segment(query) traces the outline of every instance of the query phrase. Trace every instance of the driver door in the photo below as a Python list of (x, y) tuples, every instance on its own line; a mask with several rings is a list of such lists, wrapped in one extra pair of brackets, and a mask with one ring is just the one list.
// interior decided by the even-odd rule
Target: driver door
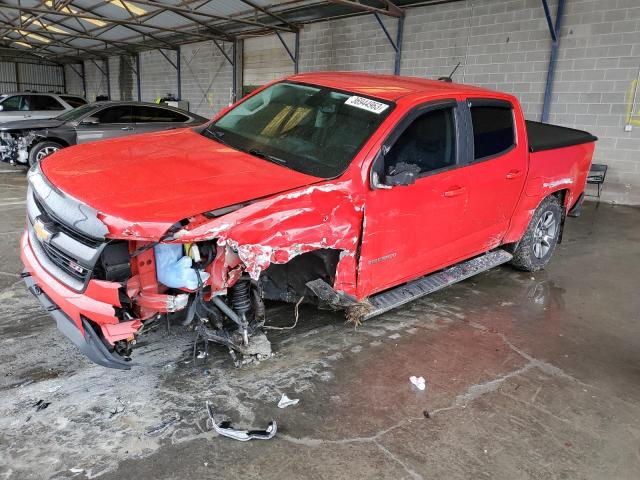
[(84, 118), (76, 128), (78, 144), (100, 140), (121, 137), (135, 133), (135, 125), (132, 121), (132, 110), (131, 105), (116, 105), (109, 106)]
[[(469, 149), (465, 135), (460, 135), (463, 118), (459, 112), (461, 106), (454, 100), (423, 104), (405, 117), (387, 140), (372, 167), (372, 188), (368, 193), (365, 206), (365, 218), (359, 264), (358, 297), (367, 296), (440, 269), (456, 261), (463, 243), (462, 226), (467, 213), (469, 179), (465, 165)], [(410, 170), (418, 173), (414, 184), (389, 186), (398, 182), (388, 173)]]

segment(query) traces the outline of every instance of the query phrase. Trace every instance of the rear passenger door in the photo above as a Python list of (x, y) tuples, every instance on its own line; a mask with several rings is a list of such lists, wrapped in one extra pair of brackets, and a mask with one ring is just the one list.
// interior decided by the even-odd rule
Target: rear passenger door
[[(527, 171), (527, 153), (525, 141), (517, 138), (516, 113), (512, 104), (508, 101), (493, 99), (472, 98), (467, 100), (465, 111), (469, 119), (470, 133), (473, 139), (473, 154), (467, 169), (470, 177), (468, 215), (463, 227), (463, 234), (469, 241), (465, 256), (470, 256), (490, 250), (498, 246), (508, 228), (512, 216), (523, 189)], [(517, 114), (521, 117), (519, 110)]]
[(56, 117), (65, 110), (65, 106), (54, 97), (49, 95), (27, 95), (28, 109), (29, 110), (26, 118), (37, 119), (47, 119)]
[(158, 106), (159, 107), (140, 105), (142, 106), (133, 106), (133, 120), (135, 124), (136, 133), (144, 133), (175, 128), (183, 127), (185, 122), (190, 118), (178, 112)]

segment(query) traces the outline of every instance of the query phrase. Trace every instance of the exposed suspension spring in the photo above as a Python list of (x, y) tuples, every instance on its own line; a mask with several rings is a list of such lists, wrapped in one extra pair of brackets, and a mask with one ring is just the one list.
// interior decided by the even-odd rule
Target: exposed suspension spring
[(243, 317), (252, 308), (250, 293), (251, 284), (249, 278), (241, 278), (231, 289), (231, 305), (234, 311)]

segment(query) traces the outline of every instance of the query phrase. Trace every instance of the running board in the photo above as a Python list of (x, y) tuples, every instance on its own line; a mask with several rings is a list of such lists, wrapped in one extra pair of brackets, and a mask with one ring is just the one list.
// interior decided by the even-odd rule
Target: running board
[(420, 278), (370, 297), (369, 301), (373, 308), (364, 316), (365, 320), (381, 314), (424, 296), (428, 295), (451, 285), (502, 264), (511, 260), (513, 255), (503, 250), (497, 249), (429, 275)]

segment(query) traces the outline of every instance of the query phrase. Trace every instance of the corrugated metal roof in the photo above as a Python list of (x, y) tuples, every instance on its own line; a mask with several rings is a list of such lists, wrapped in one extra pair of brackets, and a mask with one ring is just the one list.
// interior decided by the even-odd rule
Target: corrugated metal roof
[(68, 61), (117, 53), (129, 53), (156, 48), (171, 48), (180, 44), (213, 39), (231, 41), (236, 38), (270, 33), (274, 31), (296, 31), (303, 23), (376, 11), (396, 15), (399, 7), (418, 4), (443, 3), (457, 0), (362, 0), (358, 3), (353, 0), (53, 0), (7, 0), (0, 3), (0, 28), (2, 32), (0, 43), (15, 49), (22, 49), (36, 55), (61, 61)]

